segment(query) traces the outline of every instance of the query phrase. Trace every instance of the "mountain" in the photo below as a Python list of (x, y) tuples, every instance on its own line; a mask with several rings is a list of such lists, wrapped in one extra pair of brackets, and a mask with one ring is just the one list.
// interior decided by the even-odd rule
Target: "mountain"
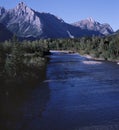
[(40, 35), (42, 31), (41, 29), (41, 25), (42, 27), (40, 20), (35, 14), (33, 10), (29, 8), (22, 2), (23, 3), (19, 3), (16, 7), (16, 8), (6, 11), (4, 11), (0, 17), (0, 23), (3, 23), (9, 30), (17, 35), (17, 36), (24, 37), (24, 36), (27, 37), (31, 36), (36, 37), (37, 37), (39, 33)]
[(103, 33), (95, 29), (93, 30), (85, 28), (83, 28), (79, 26), (72, 25), (65, 22), (60, 18), (57, 17), (49, 13), (41, 13), (34, 10), (25, 5), (23, 2), (21, 2), (13, 9), (7, 10), (2, 7), (0, 9), (0, 23), (4, 24), (7, 28), (9, 30), (13, 33), (22, 38), (36, 39), (47, 38), (70, 38), (86, 36), (99, 35), (103, 36)]
[(0, 23), (0, 42), (11, 39), (13, 35), (4, 25)]
[(0, 16), (3, 15), (6, 11), (7, 10), (3, 7), (0, 7)]
[(118, 30), (114, 33), (119, 34), (119, 30)]
[(106, 24), (102, 24), (96, 21), (92, 18), (90, 18), (92, 17), (88, 18), (84, 20), (82, 20), (78, 22), (76, 22), (71, 25), (73, 25), (77, 27), (79, 27), (83, 29), (91, 30), (96, 31), (104, 35), (108, 35), (114, 33), (114, 32), (110, 25), (105, 23)]

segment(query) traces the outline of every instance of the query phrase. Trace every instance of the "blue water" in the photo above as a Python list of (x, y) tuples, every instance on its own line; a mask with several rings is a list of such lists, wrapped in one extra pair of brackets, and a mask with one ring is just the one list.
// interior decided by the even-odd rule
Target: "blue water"
[(29, 93), (29, 95), (24, 102), (19, 105), (19, 107), (14, 107), (13, 112), (8, 110), (9, 118), (6, 120), (5, 118), (7, 128), (9, 127), (9, 130), (69, 130), (119, 130), (119, 67), (116, 63), (100, 61), (96, 61), (90, 60), (80, 56), (79, 54), (68, 54), (53, 52), (53, 55), (50, 56), (50, 60), (47, 66), (46, 75), (45, 80), (41, 83), (33, 91)]

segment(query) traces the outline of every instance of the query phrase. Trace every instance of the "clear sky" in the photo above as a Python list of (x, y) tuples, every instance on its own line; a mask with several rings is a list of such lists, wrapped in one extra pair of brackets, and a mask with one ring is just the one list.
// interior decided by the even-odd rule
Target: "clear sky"
[(42, 12), (48, 12), (53, 14), (57, 16), (62, 18), (65, 22), (71, 23), (79, 21), (88, 17), (93, 17), (95, 20), (100, 22), (101, 23), (109, 23), (112, 27), (115, 30), (119, 29), (119, 0), (0, 0), (0, 6), (3, 6), (8, 9), (13, 8), (20, 2), (22, 1), (23, 2), (30, 7), (37, 11)]

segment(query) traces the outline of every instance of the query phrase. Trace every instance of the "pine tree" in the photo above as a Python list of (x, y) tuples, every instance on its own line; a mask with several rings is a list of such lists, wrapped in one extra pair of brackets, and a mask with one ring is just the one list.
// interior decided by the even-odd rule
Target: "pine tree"
[(6, 55), (5, 57), (5, 52), (2, 44), (0, 44), (0, 81), (2, 81), (4, 77), (4, 69), (5, 59)]
[(21, 48), (20, 43), (16, 42), (18, 41), (13, 41), (12, 45), (11, 54), (7, 56), (6, 60), (5, 69), (8, 76), (12, 78), (19, 78), (17, 77), (21, 76), (23, 69), (23, 54)]

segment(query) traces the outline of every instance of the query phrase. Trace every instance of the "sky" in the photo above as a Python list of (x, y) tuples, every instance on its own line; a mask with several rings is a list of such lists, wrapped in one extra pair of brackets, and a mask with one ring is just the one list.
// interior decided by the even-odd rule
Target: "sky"
[(119, 0), (58, 0), (33, 0), (0, 0), (0, 6), (2, 6), (8, 9), (14, 8), (19, 2), (23, 2), (28, 6), (37, 11), (41, 12), (45, 12), (53, 14), (61, 18), (66, 22), (69, 23), (73, 23), (89, 17), (91, 17), (95, 20), (101, 23), (109, 23), (114, 30), (115, 32), (118, 28), (119, 30)]

